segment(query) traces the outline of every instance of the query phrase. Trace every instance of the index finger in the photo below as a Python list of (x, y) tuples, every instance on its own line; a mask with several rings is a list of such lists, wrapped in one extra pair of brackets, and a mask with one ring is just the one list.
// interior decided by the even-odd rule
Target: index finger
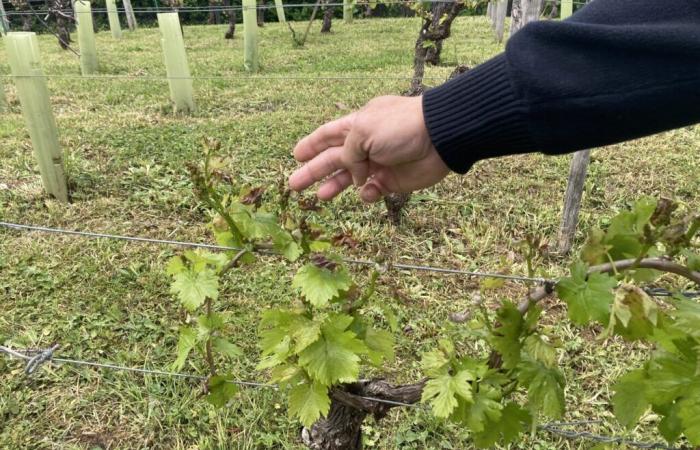
[(319, 127), (315, 131), (298, 142), (294, 149), (293, 153), (296, 160), (300, 162), (308, 161), (329, 148), (343, 145), (345, 139), (351, 128), (352, 122), (354, 117), (354, 113), (327, 123)]

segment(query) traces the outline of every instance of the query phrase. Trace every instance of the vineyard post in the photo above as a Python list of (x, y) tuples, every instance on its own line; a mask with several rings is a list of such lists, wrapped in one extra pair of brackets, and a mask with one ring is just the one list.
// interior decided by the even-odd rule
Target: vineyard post
[(278, 18), (278, 21), (283, 24), (286, 23), (286, 19), (284, 9), (283, 0), (275, 0), (275, 5)]
[(243, 0), (244, 43), (244, 66), (247, 71), (256, 72), (259, 66), (258, 53), (257, 8), (255, 0)]
[(171, 13), (158, 13), (157, 17), (161, 34), (161, 42), (163, 50), (167, 75), (169, 79), (169, 83), (171, 98), (175, 106), (175, 112), (180, 113), (187, 113), (194, 112), (195, 106), (193, 96), (192, 80), (190, 74), (178, 13), (175, 12)]
[(106, 0), (106, 4), (108, 15), (108, 19), (111, 32), (113, 39), (121, 39), (122, 35), (118, 14), (115, 3), (115, 0)]
[(498, 44), (503, 41), (504, 34), (505, 20), (507, 13), (508, 0), (498, 0), (494, 6), (495, 14), (495, 33)]
[(561, 0), (561, 8), (560, 17), (561, 19), (565, 19), (569, 17), (573, 14), (573, 0)]
[(131, 0), (123, 0), (124, 11), (126, 16), (127, 22), (128, 27), (130, 31), (135, 31), (137, 27), (137, 23), (136, 19), (131, 2)]
[(16, 85), (20, 102), (31, 140), (35, 156), (38, 161), (42, 180), (46, 191), (57, 199), (64, 202), (68, 202), (68, 195), (61, 150), (59, 144), (56, 123), (51, 108), (48, 87), (40, 63), (39, 44), (34, 32), (11, 32), (5, 38), (5, 42), (12, 74)]
[(78, 0), (74, 3), (75, 9), (75, 15), (77, 22), (77, 27), (80, 55), (81, 72), (83, 76), (91, 75), (96, 73), (98, 68), (97, 57), (92, 16), (91, 7), (91, 3), (87, 1)]
[(564, 202), (564, 206), (558, 246), (560, 254), (567, 254), (571, 249), (577, 226), (582, 197), (587, 171), (590, 160), (590, 150), (583, 150), (575, 153), (572, 160)]
[(1, 113), (5, 112), (8, 108), (7, 107), (7, 103), (6, 96), (4, 90), (4, 86), (1, 78), (0, 80), (0, 113)]
[(10, 32), (10, 23), (7, 17), (5, 10), (4, 5), (2, 1), (0, 1), (0, 34), (4, 36), (9, 32)]
[(343, 17), (345, 24), (349, 24), (353, 22), (353, 13), (354, 5), (353, 0), (343, 0)]

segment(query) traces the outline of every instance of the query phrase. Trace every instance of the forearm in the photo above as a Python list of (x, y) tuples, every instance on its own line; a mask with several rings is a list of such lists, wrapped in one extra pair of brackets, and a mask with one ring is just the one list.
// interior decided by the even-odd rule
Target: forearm
[(474, 162), (484, 158), (536, 151), (561, 153), (600, 146), (700, 122), (700, 0), (597, 0), (566, 21), (545, 21), (527, 25), (511, 39), (504, 53), (458, 78), (426, 93), (423, 102), (424, 117), (431, 137), (442, 158), (453, 171), (466, 172)]

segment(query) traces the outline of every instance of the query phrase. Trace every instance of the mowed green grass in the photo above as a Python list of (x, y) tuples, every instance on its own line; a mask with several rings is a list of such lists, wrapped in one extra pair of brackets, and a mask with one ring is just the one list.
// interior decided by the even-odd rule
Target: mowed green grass
[[(52, 78), (48, 82), (74, 201), (67, 206), (44, 196), (13, 83), (2, 78), (12, 110), (0, 116), (0, 218), (5, 221), (158, 238), (211, 242), (206, 212), (193, 196), (185, 164), (201, 159), (203, 138), (212, 137), (222, 142), (222, 152), (231, 158), (230, 170), (242, 184), (272, 189), (297, 166), (289, 153), (298, 138), (380, 94), (399, 94), (408, 87), (418, 19), (382, 19), (333, 24), (333, 34), (321, 35), (315, 25), (305, 48), (294, 48), (287, 28), (270, 23), (260, 30), (262, 77), (330, 78), (326, 79), (248, 79), (242, 68), (242, 33), (232, 41), (223, 40), (224, 26), (187, 26), (184, 33), (192, 75), (238, 78), (193, 81), (198, 113), (185, 118), (172, 115), (166, 81), (137, 79), (165, 75), (157, 29), (140, 29), (115, 42), (106, 31), (96, 37), (102, 75), (131, 75), (133, 80)], [(0, 343), (21, 347), (45, 347), (56, 341), (62, 345), (60, 355), (139, 367), (167, 369), (174, 359), (179, 314), (164, 268), (168, 258), (180, 250), (169, 247), (0, 230)], [(230, 407), (219, 411), (204, 403), (198, 383), (166, 378), (53, 365), (28, 378), (19, 362), (0, 358), (0, 448), (150, 448), (155, 449), (300, 448), (298, 423), (288, 418), (283, 394), (267, 389), (244, 389)], [(364, 206), (353, 193), (343, 194), (320, 219), (332, 230), (350, 233), (360, 244), (352, 255), (475, 270), (526, 272), (518, 243), (529, 234), (542, 236), (554, 251), (569, 158), (530, 155), (480, 162), (465, 176), (452, 176), (438, 186), (414, 196), (401, 227), (388, 224), (383, 205)], [(672, 196), (699, 210), (700, 128), (691, 127), (595, 151), (586, 186), (577, 245), (585, 239), (585, 229), (598, 225), (642, 195)], [(451, 336), (472, 352), (483, 354), (485, 349), (460, 338), (463, 329), (448, 322), (449, 313), (468, 309), (480, 283), (462, 277), (421, 273), (393, 273), (383, 278), (376, 302), (396, 308), (403, 331), (397, 334), (397, 358), (381, 374), (398, 383), (419, 379), (419, 352), (432, 348), (440, 337)], [(558, 339), (560, 361), (568, 383), (566, 420), (601, 420), (582, 429), (600, 433), (624, 433), (609, 412), (610, 384), (647, 354), (648, 347), (594, 339), (598, 330), (572, 328), (565, 319), (565, 306), (551, 300), (543, 326)], [(247, 355), (223, 366), (243, 379), (266, 379), (257, 371), (256, 325), (261, 312), (272, 305), (285, 305), (294, 297), (288, 283), (295, 268), (275, 259), (265, 259), (228, 277), (219, 307), (234, 313), (228, 333)], [(366, 446), (378, 448), (453, 449), (470, 447), (469, 433), (455, 425), (435, 420), (425, 409), (396, 409), (380, 423), (366, 421)], [(458, 18), (443, 54), (444, 66), (427, 68), (428, 85), (443, 81), (457, 63), (475, 66), (503, 49), (493, 41), (486, 18)], [(44, 72), (49, 75), (79, 76), (79, 62), (73, 54), (60, 50), (52, 36), (40, 36)], [(515, 448), (590, 448), (591, 442), (568, 441), (540, 432), (526, 436)], [(512, 283), (483, 295), (491, 309), (507, 298), (518, 299), (526, 293), (525, 286)], [(549, 276), (564, 275), (567, 262), (551, 253), (538, 259), (539, 274)], [(649, 415), (630, 437), (657, 441), (655, 416)], [(203, 375), (205, 367), (195, 358), (184, 370)], [(0, 73), (9, 74), (4, 48), (0, 45)], [(329, 79), (353, 76), (376, 79)]]

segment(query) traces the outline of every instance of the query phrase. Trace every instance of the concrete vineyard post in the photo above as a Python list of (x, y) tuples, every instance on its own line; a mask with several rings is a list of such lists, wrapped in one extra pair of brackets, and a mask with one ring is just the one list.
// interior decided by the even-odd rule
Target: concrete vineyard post
[(65, 202), (69, 201), (61, 150), (59, 144), (56, 124), (51, 108), (48, 87), (41, 68), (38, 41), (34, 32), (11, 32), (4, 38), (12, 73), (25, 120), (27, 126), (45, 190), (59, 200)]
[(286, 21), (284, 9), (283, 0), (275, 0), (275, 5), (278, 18), (279, 23), (286, 23)]
[(343, 18), (345, 23), (349, 24), (353, 22), (353, 13), (354, 5), (353, 0), (343, 0)]
[(8, 108), (8, 106), (5, 93), (4, 91), (4, 87), (2, 79), (0, 77), (0, 113), (1, 113), (5, 112)]
[(257, 9), (256, 0), (243, 0), (244, 43), (244, 66), (247, 71), (256, 72), (259, 67), (258, 42)]
[(83, 76), (92, 75), (97, 73), (98, 66), (93, 24), (90, 2), (78, 0), (75, 3), (75, 14), (77, 22), (77, 27), (80, 57), (81, 72)]
[(176, 112), (181, 113), (189, 113), (194, 111), (195, 107), (193, 97), (192, 80), (190, 74), (178, 13), (158, 13), (157, 17), (161, 34), (161, 42), (163, 50), (166, 69), (169, 80), (170, 93)]
[(570, 251), (577, 226), (583, 191), (588, 167), (590, 160), (590, 150), (583, 150), (575, 153), (573, 157), (565, 196), (562, 223), (560, 230), (559, 245), (559, 254), (566, 254)]
[(115, 0), (106, 0), (106, 4), (107, 8), (109, 25), (113, 39), (121, 39), (122, 35), (120, 23), (118, 14), (115, 3)]
[(137, 27), (137, 23), (136, 19), (131, 2), (131, 0), (123, 0), (124, 11), (127, 20), (127, 24), (130, 31), (135, 31)]
[(507, 15), (508, 0), (498, 0), (494, 6), (495, 14), (495, 33), (498, 44), (499, 43), (503, 42), (506, 15)]
[(561, 19), (565, 19), (569, 17), (573, 14), (573, 0), (561, 0), (561, 6), (560, 4), (561, 9), (560, 16)]

